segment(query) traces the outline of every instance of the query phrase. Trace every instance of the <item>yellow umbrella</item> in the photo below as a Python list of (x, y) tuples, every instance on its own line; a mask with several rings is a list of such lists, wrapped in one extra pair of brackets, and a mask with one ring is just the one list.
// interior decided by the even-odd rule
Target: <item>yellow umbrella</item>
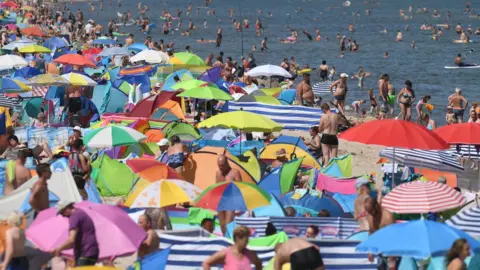
[(218, 114), (198, 124), (198, 128), (206, 128), (219, 127), (236, 129), (241, 130), (244, 132), (267, 132), (280, 131), (283, 127), (281, 125), (267, 117), (255, 113), (244, 111), (233, 111), (235, 112), (230, 112)]
[(42, 74), (36, 76), (29, 79), (30, 83), (30, 85), (36, 86), (47, 85), (69, 85), (69, 82), (60, 76), (59, 75), (49, 74)]
[(97, 84), (95, 81), (88, 77), (82, 74), (70, 72), (61, 76), (63, 78), (68, 81), (71, 85), (78, 86), (96, 86)]
[(50, 53), (51, 51), (51, 50), (43, 46), (35, 44), (31, 44), (19, 49), (19, 52), (24, 53)]
[(131, 208), (160, 208), (171, 205), (192, 201), (201, 193), (201, 189), (183, 180), (162, 180), (147, 184), (148, 181), (143, 180), (136, 184), (132, 193), (126, 200), (125, 205)]

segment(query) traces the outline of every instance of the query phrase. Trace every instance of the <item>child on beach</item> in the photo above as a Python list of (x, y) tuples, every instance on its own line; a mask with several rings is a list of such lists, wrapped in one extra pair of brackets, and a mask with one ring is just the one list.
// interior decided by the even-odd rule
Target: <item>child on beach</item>
[(453, 111), (453, 107), (452, 106), (448, 106), (447, 108), (446, 117), (446, 121), (447, 125), (455, 124), (457, 123), (457, 119)]
[(362, 115), (360, 115), (359, 111), (361, 108), (359, 107), (367, 101), (364, 100), (357, 100), (352, 103), (352, 105), (356, 114), (357, 114), (357, 117), (363, 116), (362, 117), (365, 115), (365, 112), (362, 108)]
[(370, 101), (370, 114), (373, 115), (375, 111), (375, 115), (378, 111), (378, 107), (377, 109), (378, 103), (378, 101), (376, 97), (373, 93), (373, 89), (369, 89), (368, 92), (369, 97)]
[(394, 102), (395, 104), (396, 94), (395, 89), (391, 83), (389, 81), (388, 86), (388, 102), (390, 109), (390, 114), (393, 115), (394, 115), (395, 109)]

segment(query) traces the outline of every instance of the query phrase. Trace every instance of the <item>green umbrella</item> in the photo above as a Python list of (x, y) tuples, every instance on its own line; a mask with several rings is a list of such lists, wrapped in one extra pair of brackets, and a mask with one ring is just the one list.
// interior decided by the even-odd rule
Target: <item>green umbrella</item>
[(108, 127), (101, 128), (91, 131), (84, 136), (83, 140), (86, 146), (93, 148), (104, 148), (118, 146), (134, 144), (146, 139), (145, 135), (132, 128), (119, 126), (106, 126)]
[(170, 58), (169, 61), (171, 64), (178, 65), (200, 66), (206, 66), (205, 62), (198, 56), (195, 54), (190, 53), (186, 52), (181, 52), (177, 53), (174, 53), (174, 57)]
[(231, 96), (222, 90), (221, 89), (210, 86), (206, 86), (204, 87), (191, 88), (176, 96), (181, 97), (187, 97), (200, 99), (209, 100), (233, 100), (232, 96)]
[(188, 90), (194, 88), (200, 87), (202, 86), (206, 86), (208, 83), (204, 81), (195, 79), (193, 80), (182, 81), (172, 86), (172, 89), (175, 90), (181, 89)]

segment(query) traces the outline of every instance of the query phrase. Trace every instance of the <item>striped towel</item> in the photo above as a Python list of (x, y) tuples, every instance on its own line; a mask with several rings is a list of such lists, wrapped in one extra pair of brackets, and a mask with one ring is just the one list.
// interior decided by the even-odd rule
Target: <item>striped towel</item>
[(476, 147), (475, 145), (459, 145), (459, 149), (458, 150), (456, 145), (452, 145), (449, 150), (445, 151), (455, 157), (464, 157), (468, 158), (469, 157), (473, 159), (480, 159), (480, 147)]
[(228, 107), (228, 111), (235, 111), (242, 110), (255, 113), (260, 114), (271, 119), (284, 126), (284, 129), (297, 130), (307, 130), (311, 127), (319, 124), (319, 118), (323, 115), (323, 111), (319, 108), (306, 107), (302, 106), (282, 105), (273, 105), (255, 102), (229, 102)]
[[(178, 236), (162, 233), (159, 236), (161, 240), (160, 249), (171, 248), (166, 268), (168, 270), (190, 270), (202, 269), (201, 265), (207, 258), (216, 252), (225, 248), (232, 244), (224, 238), (214, 238)], [(324, 240), (320, 241), (313, 241), (313, 243), (320, 247), (321, 253), (326, 269), (342, 269), (346, 270), (365, 269), (377, 269), (376, 264), (368, 262), (368, 255), (365, 253), (359, 253), (355, 251), (355, 247), (361, 242), (357, 241), (336, 240)], [(275, 254), (275, 247), (249, 247), (249, 249), (256, 252), (263, 265), (266, 266)], [(212, 269), (223, 269), (214, 266)]]
[(236, 225), (242, 225), (250, 228), (254, 230), (254, 236), (261, 237), (265, 236), (265, 230), (269, 221), (279, 230), (283, 230), (289, 237), (304, 236), (308, 226), (313, 225), (318, 226), (323, 239), (345, 239), (359, 230), (359, 223), (353, 219), (348, 218), (328, 217), (330, 218), (316, 217), (311, 217), (307, 218), (301, 217), (258, 217), (254, 218), (250, 217), (237, 217), (235, 220)]
[(3, 107), (7, 107), (12, 108), (16, 110), (20, 110), (22, 107), (22, 99), (17, 97), (8, 97), (2, 94), (0, 94), (0, 106)]
[(330, 93), (329, 89), (330, 85), (334, 82), (330, 81), (325, 81), (323, 82), (319, 82), (314, 84), (312, 88), (314, 93), (314, 95), (321, 95), (328, 94)]

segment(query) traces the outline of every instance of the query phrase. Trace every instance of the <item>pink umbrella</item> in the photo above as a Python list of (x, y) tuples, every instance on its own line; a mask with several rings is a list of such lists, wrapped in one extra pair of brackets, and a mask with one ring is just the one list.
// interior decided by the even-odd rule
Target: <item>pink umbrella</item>
[(14, 30), (18, 28), (17, 25), (13, 24), (7, 24), (6, 27), (8, 30)]
[[(124, 211), (117, 207), (104, 204), (96, 204), (88, 202), (75, 203), (75, 207), (84, 210), (92, 219), (94, 223), (96, 231), (96, 235), (100, 250), (99, 259), (112, 259), (116, 257), (131, 255), (137, 251), (139, 247), (146, 237), (145, 231), (136, 224)], [(50, 251), (56, 248), (68, 239), (68, 219), (60, 215), (56, 215), (56, 208), (51, 208), (41, 212), (31, 225), (26, 232), (27, 238), (43, 251)], [(63, 255), (73, 256), (73, 250), (68, 250)]]

